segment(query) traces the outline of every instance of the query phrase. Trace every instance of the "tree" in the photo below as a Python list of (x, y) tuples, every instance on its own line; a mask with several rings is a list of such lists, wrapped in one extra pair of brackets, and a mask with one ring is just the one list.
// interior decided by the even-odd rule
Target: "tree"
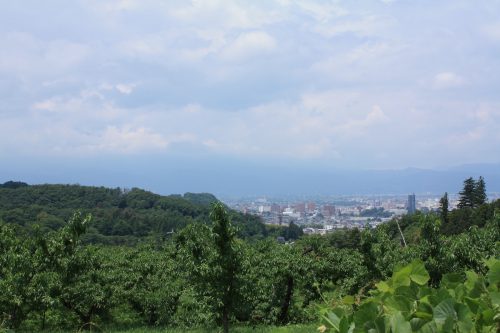
[(460, 196), (458, 206), (458, 208), (464, 208), (468, 207), (472, 208), (474, 205), (475, 200), (474, 200), (476, 189), (476, 184), (475, 180), (471, 177), (468, 177), (464, 182), (463, 190), (459, 192)]
[(458, 208), (467, 208), (465, 207), (474, 208), (480, 206), (486, 202), (487, 198), (486, 193), (486, 187), (484, 179), (481, 175), (476, 182), (472, 177), (467, 178), (464, 182), (464, 186), (462, 191), (460, 193), (460, 197), (459, 201)]
[(443, 224), (447, 224), (449, 221), (448, 215), (449, 205), (448, 194), (446, 191), (444, 195), (440, 200), (440, 209), (441, 219), (443, 223)]
[(210, 216), (213, 223), (212, 230), (214, 239), (216, 254), (216, 258), (215, 262), (218, 266), (215, 272), (213, 281), (218, 297), (219, 304), (218, 309), (220, 314), (223, 327), (225, 333), (229, 332), (229, 319), (236, 296), (236, 275), (239, 270), (239, 266), (238, 253), (236, 241), (236, 233), (229, 219), (225, 208), (222, 203), (218, 202), (213, 204), (212, 210)]
[(481, 175), (478, 180), (475, 184), (473, 196), (473, 203), (474, 207), (476, 207), (482, 205), (486, 202), (487, 198), (486, 193), (486, 187), (484, 179)]

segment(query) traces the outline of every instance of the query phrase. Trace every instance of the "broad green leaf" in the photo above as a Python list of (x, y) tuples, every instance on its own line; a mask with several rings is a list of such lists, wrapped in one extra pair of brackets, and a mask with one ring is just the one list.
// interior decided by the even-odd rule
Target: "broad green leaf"
[(492, 305), (496, 306), (500, 306), (500, 292), (496, 291), (492, 291), (494, 292), (490, 292), (490, 296), (492, 304)]
[(406, 297), (402, 295), (393, 295), (391, 296), (386, 298), (384, 303), (385, 309), (386, 307), (388, 313), (396, 313), (398, 312), (409, 313), (412, 307), (412, 301)]
[(381, 291), (382, 292), (389, 292), (391, 289), (388, 284), (387, 282), (383, 281), (380, 282), (376, 284), (377, 289)]
[(404, 317), (401, 312), (397, 312), (390, 317), (391, 332), (396, 333), (411, 333), (412, 331), (411, 325)]
[(458, 286), (462, 284), (464, 280), (463, 275), (458, 273), (450, 273), (444, 275), (441, 281), (441, 286), (448, 289), (454, 289)]
[(418, 317), (423, 319), (427, 319), (429, 320), (433, 318), (433, 309), (431, 305), (427, 303), (420, 302), (418, 305), (417, 310), (415, 314)]
[(394, 272), (392, 278), (392, 284), (394, 288), (396, 288), (400, 286), (409, 286), (411, 282), (410, 275), (412, 271), (411, 264), (406, 266), (405, 266)]
[(455, 303), (455, 302), (452, 298), (444, 300), (435, 307), (433, 312), (434, 316), (434, 320), (439, 324), (444, 324), (446, 320), (450, 318), (454, 321), (458, 320), (457, 319), (457, 314), (454, 307)]
[(430, 277), (426, 269), (424, 263), (420, 260), (415, 260), (410, 264), (411, 270), (410, 277), (412, 281), (419, 285), (425, 285), (429, 281)]
[(339, 331), (340, 318), (333, 312), (328, 312), (326, 316), (324, 316), (324, 318), (329, 326), (335, 330), (336, 332)]
[(489, 268), (489, 272), (487, 273), (487, 277), (490, 283), (490, 284), (498, 286), (498, 285), (500, 282), (500, 260), (496, 260), (496, 261), (490, 264)]
[(388, 328), (386, 324), (386, 318), (382, 317), (378, 317), (374, 322), (376, 332), (387, 332)]
[(365, 303), (360, 306), (357, 312), (353, 316), (356, 329), (367, 329), (371, 327), (373, 323), (373, 321), (377, 318), (378, 314), (378, 305), (372, 302), (368, 302), (370, 303)]
[(476, 283), (478, 280), (478, 276), (475, 272), (471, 271), (466, 271), (466, 280), (464, 284), (470, 292), (475, 287)]
[(352, 328), (353, 328), (353, 324), (351, 324), (349, 320), (345, 315), (341, 320), (339, 324), (339, 333), (349, 333)]
[(350, 295), (346, 295), (348, 296), (343, 297), (342, 302), (346, 305), (351, 305), (355, 303), (355, 299), (354, 296)]
[(445, 289), (438, 289), (437, 292), (434, 293), (428, 297), (429, 300), (431, 305), (435, 306), (447, 299), (452, 298), (452, 297), (449, 292)]
[(475, 314), (477, 313), (480, 308), (480, 305), (481, 303), (479, 299), (469, 298), (471, 297), (465, 297), (464, 300), (468, 306), (471, 311)]
[(410, 326), (411, 324), (412, 331), (418, 331), (422, 326), (428, 322), (428, 320), (426, 320), (419, 318), (412, 318), (410, 321)]
[(430, 321), (422, 326), (417, 332), (420, 333), (436, 333), (438, 332), (438, 328), (435, 322), (434, 321)]

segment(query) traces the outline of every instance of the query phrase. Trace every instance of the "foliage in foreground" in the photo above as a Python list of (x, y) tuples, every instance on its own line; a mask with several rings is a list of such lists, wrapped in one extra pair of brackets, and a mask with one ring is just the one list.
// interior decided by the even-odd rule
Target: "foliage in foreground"
[(360, 332), (380, 333), (433, 332), (498, 332), (500, 328), (500, 259), (490, 259), (485, 263), (489, 270), (485, 276), (479, 275), (472, 271), (467, 271), (465, 282), (461, 274), (451, 273), (444, 276), (439, 288), (432, 288), (427, 286), (430, 277), (422, 261), (417, 260), (404, 267), (397, 269), (389, 280), (378, 283), (370, 296), (360, 301), (351, 296), (346, 296), (331, 309), (323, 309), (323, 319), (324, 325), (319, 330), (339, 333)]
[[(233, 216), (224, 214), (222, 204), (212, 211), (212, 222), (193, 223), (165, 238), (150, 238), (151, 242), (134, 247), (91, 245), (85, 242), (85, 235), (94, 224), (81, 214), (74, 215), (63, 227), (49, 232), (41, 226), (38, 232), (22, 233), (11, 223), (0, 223), (0, 325), (21, 332), (72, 330), (93, 327), (165, 327), (169, 330), (182, 330), (192, 327), (215, 327), (225, 322), (233, 327), (272, 325), (287, 327), (291, 324), (312, 322), (318, 319), (317, 305), (322, 302), (322, 294), (335, 294), (339, 298), (356, 292), (360, 300), (367, 295), (380, 298), (382, 302), (391, 297), (399, 301), (399, 288), (388, 282), (387, 286), (394, 289), (392, 297), (389, 290), (380, 291), (374, 282), (388, 279), (397, 265), (406, 265), (416, 259), (421, 260), (429, 277), (428, 282), (432, 288), (444, 287), (450, 273), (487, 275), (490, 270), (485, 263), (486, 258), (498, 258), (500, 253), (500, 201), (451, 211), (447, 221), (434, 214), (416, 214), (381, 225), (374, 230), (342, 230), (323, 236), (306, 236), (293, 243), (279, 244), (274, 238), (261, 240), (244, 238), (231, 226)], [(364, 302), (347, 298), (347, 304), (340, 304), (346, 315), (354, 318)], [(435, 290), (419, 285), (418, 275), (411, 273), (409, 289)], [(130, 191), (126, 204), (132, 204), (145, 193)], [(147, 211), (156, 212), (166, 207), (163, 199), (162, 204)], [(407, 311), (400, 314), (411, 323)], [(384, 298), (376, 292), (390, 293)], [(24, 196), (27, 192), (15, 192)], [(400, 241), (404, 234), (406, 242)]]

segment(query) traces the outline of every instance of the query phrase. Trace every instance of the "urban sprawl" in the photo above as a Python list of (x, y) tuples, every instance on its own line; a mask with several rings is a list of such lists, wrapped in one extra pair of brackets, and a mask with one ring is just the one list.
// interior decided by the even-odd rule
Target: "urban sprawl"
[[(301, 227), (306, 234), (325, 234), (337, 229), (350, 228), (372, 228), (393, 218), (407, 214), (412, 214), (418, 211), (425, 212), (438, 211), (440, 196), (432, 195), (411, 195), (361, 196), (349, 196), (325, 198), (294, 198), (282, 199), (265, 197), (227, 200), (224, 201), (232, 208), (242, 212), (261, 216), (265, 224), (288, 225), (292, 222)], [(458, 202), (458, 196), (451, 195), (449, 209), (455, 208)]]

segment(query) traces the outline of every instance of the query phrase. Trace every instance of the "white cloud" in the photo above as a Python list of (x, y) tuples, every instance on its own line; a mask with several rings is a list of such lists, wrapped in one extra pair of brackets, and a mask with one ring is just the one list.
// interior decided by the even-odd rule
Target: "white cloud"
[(393, 24), (391, 18), (384, 18), (372, 15), (371, 16), (367, 16), (360, 19), (346, 19), (326, 24), (318, 24), (313, 29), (317, 32), (329, 38), (345, 34), (352, 34), (360, 37), (375, 36), (381, 35), (384, 29), (388, 28)]
[(2, 53), (0, 56), (0, 72), (4, 72), (34, 76), (42, 74), (44, 75), (51, 74), (60, 74), (72, 69), (81, 64), (87, 59), (92, 52), (90, 48), (87, 44), (59, 39), (46, 41), (38, 38), (29, 33), (11, 32), (3, 34), (0, 31), (0, 43), (2, 46)]
[(131, 94), (136, 86), (135, 84), (128, 84), (120, 83), (115, 86), (116, 88), (120, 93), (128, 95)]
[(257, 56), (270, 53), (276, 48), (276, 42), (274, 38), (264, 31), (253, 31), (251, 32), (247, 32), (240, 35), (225, 48), (222, 51), (221, 55), (224, 59), (232, 61), (240, 61)]
[(458, 75), (458, 74), (451, 72), (442, 72), (434, 76), (433, 83), (433, 87), (436, 89), (444, 89), (457, 87), (461, 86), (465, 84), (465, 79)]
[(306, 13), (313, 17), (317, 21), (322, 23), (327, 22), (332, 19), (347, 15), (349, 11), (334, 2), (317, 2), (304, 0), (296, 1), (296, 5), (302, 9)]
[[(0, 20), (10, 27), (0, 34), (0, 119), (3, 147), (30, 153), (56, 150), (62, 154), (86, 150), (128, 154), (152, 147), (158, 151), (167, 151), (176, 141), (231, 155), (251, 155), (258, 159), (270, 156), (336, 158), (355, 164), (363, 156), (370, 162), (378, 156), (403, 155), (401, 147), (410, 141), (412, 154), (399, 159), (408, 164), (426, 159), (447, 144), (445, 138), (465, 136), (484, 147), (482, 154), (498, 155), (499, 134), (498, 95), (494, 88), (499, 86), (497, 47), (500, 31), (496, 17), (500, 9), (498, 4), (456, 4), (449, 0), (433, 4), (433, 10), (407, 1), (388, 7), (383, 2), (297, 1), (282, 0), (259, 2), (221, 1), (90, 0), (82, 2), (63, 2), (58, 11), (45, 4), (34, 4), (26, 8), (0, 11)], [(454, 164), (464, 155), (458, 152), (441, 157)], [(46, 18), (42, 21), (24, 21), (28, 14)], [(464, 94), (456, 87), (468, 87)]]
[(149, 129), (143, 127), (135, 128), (130, 126), (126, 126), (119, 128), (115, 126), (108, 126), (103, 133), (99, 135), (96, 143), (85, 147), (92, 151), (95, 150), (109, 152), (130, 153), (145, 152), (159, 150), (163, 150), (168, 146), (169, 142), (161, 135)]
[(388, 116), (386, 115), (378, 105), (374, 105), (371, 110), (364, 118), (360, 119), (356, 119), (350, 120), (336, 127), (335, 131), (341, 135), (349, 137), (366, 135), (370, 127), (376, 126), (389, 120)]

